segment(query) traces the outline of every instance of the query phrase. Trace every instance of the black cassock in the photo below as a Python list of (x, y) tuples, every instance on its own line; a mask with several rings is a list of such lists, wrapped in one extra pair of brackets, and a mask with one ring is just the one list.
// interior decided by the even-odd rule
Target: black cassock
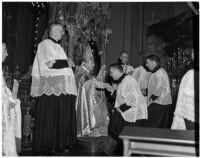
[[(36, 152), (45, 152), (58, 151), (62, 151), (66, 149), (70, 146), (76, 144), (77, 136), (76, 128), (75, 99), (76, 99), (74, 95), (66, 95), (62, 94), (58, 96), (54, 95), (46, 96), (48, 95), (43, 94), (43, 95), (37, 98), (36, 110), (35, 112), (36, 118), (34, 131), (33, 138), (33, 151)], [(56, 60), (56, 62), (53, 66), (52, 68), (54, 69), (58, 69), (66, 67), (68, 67), (68, 64), (66, 60)]]
[[(122, 131), (125, 126), (144, 126), (144, 123), (146, 123), (146, 119), (135, 120), (137, 121), (135, 122), (129, 122), (125, 121), (121, 114), (114, 108), (114, 104), (116, 96), (116, 92), (115, 90), (113, 94), (109, 96), (108, 100), (113, 108), (110, 116), (109, 129), (109, 133), (114, 139), (118, 140), (118, 137), (119, 135)], [(130, 108), (132, 107), (127, 105), (126, 106), (126, 102), (119, 107), (122, 112), (124, 112)], [(114, 82), (118, 84), (121, 83), (124, 78), (127, 75), (125, 74), (123, 75), (122, 75), (118, 81), (116, 81)]]

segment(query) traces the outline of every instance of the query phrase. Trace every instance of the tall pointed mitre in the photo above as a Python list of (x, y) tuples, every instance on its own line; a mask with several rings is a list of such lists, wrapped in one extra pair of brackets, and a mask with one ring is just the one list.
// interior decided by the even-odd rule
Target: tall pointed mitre
[(92, 53), (92, 51), (89, 44), (88, 45), (84, 47), (83, 61), (84, 60), (86, 62), (92, 60), (94, 60)]

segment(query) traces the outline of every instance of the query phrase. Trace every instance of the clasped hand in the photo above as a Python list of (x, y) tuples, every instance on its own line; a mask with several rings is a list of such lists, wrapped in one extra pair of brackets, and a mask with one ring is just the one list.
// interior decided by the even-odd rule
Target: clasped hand
[(9, 108), (11, 109), (15, 107), (16, 105), (16, 104), (11, 102), (10, 104), (9, 102)]
[(106, 90), (112, 93), (114, 90), (114, 89), (110, 84), (106, 83), (105, 82), (105, 86)]
[(69, 67), (71, 67), (75, 66), (75, 65), (72, 59), (70, 58), (69, 57), (68, 62)]
[(45, 63), (50, 69), (52, 67), (55, 62), (55, 60), (50, 60)]

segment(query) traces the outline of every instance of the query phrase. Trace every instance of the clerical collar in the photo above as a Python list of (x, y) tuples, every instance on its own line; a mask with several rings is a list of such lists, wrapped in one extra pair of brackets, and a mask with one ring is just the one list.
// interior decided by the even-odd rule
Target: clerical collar
[(125, 64), (126, 63), (122, 63), (120, 59), (118, 59), (118, 64), (121, 64), (119, 65), (124, 66)]
[(148, 72), (150, 72), (149, 68), (144, 64), (142, 65), (144, 69)]
[(55, 43), (60, 44), (60, 41), (57, 41), (51, 37), (48, 37), (48, 39), (49, 39)]
[(122, 74), (122, 75), (117, 81), (118, 83), (122, 82), (122, 81), (126, 75), (127, 74)]
[(154, 73), (156, 72), (160, 69), (160, 65), (158, 65), (154, 68), (155, 69), (150, 72)]

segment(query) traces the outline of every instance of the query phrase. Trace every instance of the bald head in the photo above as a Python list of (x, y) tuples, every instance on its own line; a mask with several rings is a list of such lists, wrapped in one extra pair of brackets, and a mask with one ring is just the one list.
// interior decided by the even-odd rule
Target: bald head
[(121, 65), (117, 63), (113, 63), (115, 64), (111, 64), (110, 67), (110, 76), (111, 76), (113, 80), (117, 80), (121, 77), (123, 73), (123, 69)]
[(49, 36), (57, 41), (59, 41), (62, 37), (64, 34), (64, 30), (61, 24), (58, 24), (54, 23), (50, 25), (49, 28)]

